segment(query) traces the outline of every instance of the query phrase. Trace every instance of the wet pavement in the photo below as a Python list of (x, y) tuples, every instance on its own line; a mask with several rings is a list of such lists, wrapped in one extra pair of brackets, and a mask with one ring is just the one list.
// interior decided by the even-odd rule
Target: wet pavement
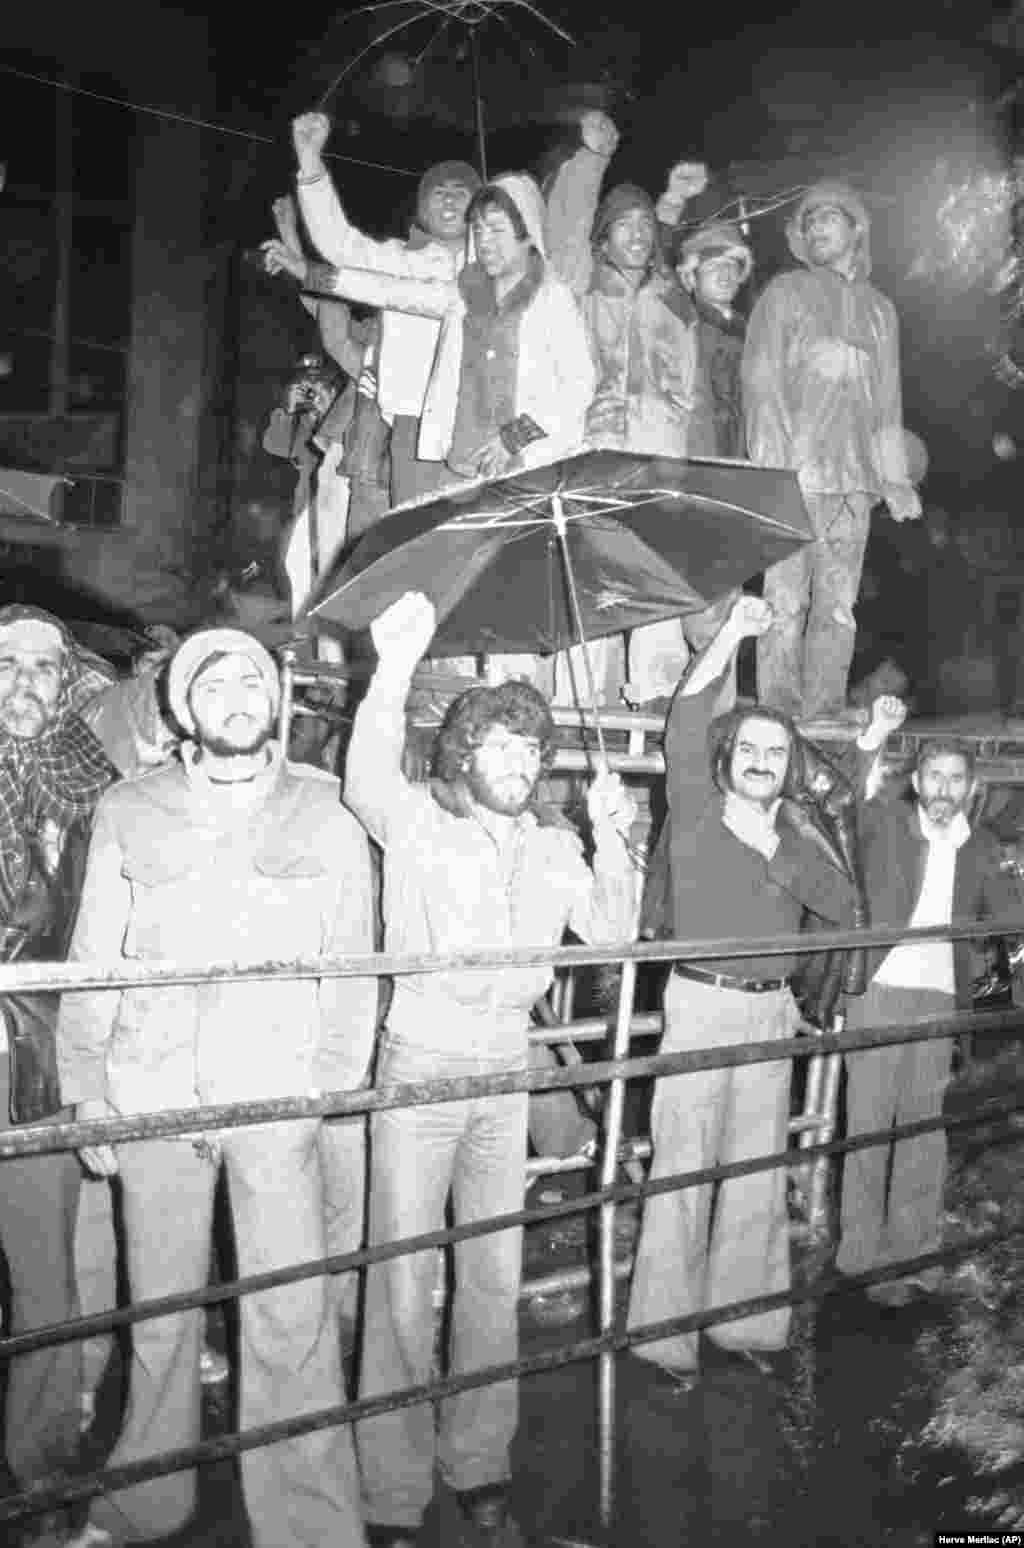
[[(522, 1381), (520, 1431), (514, 1454), (516, 1512), (536, 1548), (565, 1542), (629, 1548), (679, 1548), (680, 1544), (744, 1545), (929, 1548), (937, 1531), (1024, 1531), (1024, 1237), (1018, 1236), (954, 1266), (937, 1295), (902, 1309), (883, 1309), (858, 1292), (836, 1292), (796, 1308), (790, 1346), (767, 1375), (703, 1342), (701, 1381), (684, 1394), (646, 1362), (627, 1354), (617, 1360), (616, 1520), (610, 1537), (600, 1535), (597, 1518), (596, 1369), (581, 1362)], [(951, 1242), (966, 1242), (983, 1230), (1024, 1226), (1024, 1131), (1017, 1120), (1000, 1120), (955, 1142), (948, 1200), (947, 1233)], [(165, 1541), (165, 1548), (248, 1548), (249, 1540), (233, 1465), (223, 1462), (202, 1471), (200, 1513), (189, 1530)], [(557, 1347), (594, 1331), (588, 1299), (583, 1293), (523, 1304), (523, 1353)], [(582, 1261), (588, 1234), (582, 1216), (527, 1231), (528, 1278)], [(1005, 1098), (1008, 1074), (1024, 1091), (1024, 1067), (1018, 1054), (1010, 1065), (955, 1088), (950, 1106), (976, 1101), (991, 1087)], [(810, 1248), (793, 1226), (796, 1276), (814, 1278), (828, 1271), (829, 1253)], [(441, 1500), (426, 1522), (422, 1548), (451, 1548), (450, 1502)], [(228, 1385), (207, 1390), (206, 1416), (209, 1433), (221, 1432), (231, 1421)], [(632, 1224), (627, 1215), (620, 1232), (622, 1251), (629, 1251)], [(104, 1406), (109, 1414), (117, 1395), (112, 1377)]]

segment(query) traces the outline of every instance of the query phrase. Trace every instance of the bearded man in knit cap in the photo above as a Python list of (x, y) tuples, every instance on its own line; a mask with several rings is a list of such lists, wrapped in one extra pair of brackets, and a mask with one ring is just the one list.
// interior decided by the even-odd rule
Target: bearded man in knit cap
[[(3, 961), (64, 958), (77, 904), (93, 808), (117, 774), (98, 741), (74, 710), (91, 670), (61, 622), (42, 610), (16, 605), (0, 609), (0, 903)], [(73, 1318), (78, 1313), (73, 1248), (81, 1176), (77, 1158), (67, 1151), (4, 1161), (0, 1179), (0, 1243), (6, 1263), (11, 1294), (9, 1335)], [(19, 1486), (72, 1467), (78, 1458), (82, 1344), (65, 1342), (15, 1358), (9, 1368), (4, 1429), (6, 1464)], [(57, 1117), (60, 1105), (54, 1055), (56, 995), (41, 994), (3, 996), (0, 1128)], [(23, 1542), (49, 1542), (56, 1523), (37, 1519), (26, 1527)]]
[[(99, 806), (70, 957), (97, 964), (287, 960), (373, 949), (369, 851), (357, 823), (340, 804), (337, 780), (315, 769), (287, 764), (273, 735), (280, 691), (276, 665), (256, 638), (233, 628), (212, 628), (186, 638), (171, 661), (168, 684), (170, 707), (186, 736), (180, 760), (116, 787)], [(289, 1096), (358, 1086), (366, 1076), (375, 1020), (376, 981), (333, 978), (100, 991), (64, 996), (59, 1025), (60, 1077), (80, 1119)], [(206, 1284), (214, 1188), (221, 1159), (227, 1170), (239, 1271), (247, 1276), (322, 1257), (327, 1250), (319, 1119), (232, 1129), (221, 1134), (88, 1148), (81, 1158), (92, 1171), (121, 1176), (129, 1280), (137, 1300), (196, 1290)], [(329, 1407), (342, 1398), (339, 1335), (328, 1280), (313, 1278), (240, 1298), (240, 1425), (247, 1428)], [(253, 1542), (261, 1548), (308, 1548), (312, 1542), (363, 1548), (351, 1432), (340, 1426), (248, 1451), (240, 1465)], [(196, 1309), (135, 1324), (128, 1407), (112, 1466), (195, 1444), (200, 1438), (199, 1354), (204, 1313)], [(97, 1498), (77, 1543), (82, 1548), (162, 1537), (181, 1528), (195, 1507), (195, 1472), (186, 1470)]]
[(758, 645), (759, 699), (804, 719), (843, 713), (856, 627), (853, 609), (858, 593), (871, 509), (883, 500), (895, 521), (918, 518), (922, 509), (908, 472), (902, 422), (898, 324), (893, 304), (870, 284), (869, 214), (860, 197), (844, 183), (828, 181), (815, 185), (802, 198), (787, 229), (790, 248), (801, 267), (777, 276), (763, 292), (750, 318), (742, 367), (748, 450), (753, 462), (796, 469), (816, 540), (766, 572), (764, 595), (774, 611), (775, 625)]
[[(428, 168), (419, 184), (415, 222), (408, 241), (374, 241), (349, 223), (322, 157), (331, 125), (326, 115), (311, 112), (294, 120), (293, 137), (298, 165), (297, 188), (299, 205), (313, 243), (328, 265), (310, 265), (307, 288), (333, 294), (330, 265), (419, 280), (454, 281), (466, 261), (467, 207), (481, 180), (472, 166), (462, 161), (445, 161)], [(452, 478), (443, 463), (419, 455), (420, 419), (440, 333), (440, 320), (386, 308), (382, 314), (378, 372), (378, 400), (382, 417), (391, 424), (391, 500), (396, 504), (430, 494)], [(272, 272), (277, 262), (276, 243), (266, 244), (267, 266)]]

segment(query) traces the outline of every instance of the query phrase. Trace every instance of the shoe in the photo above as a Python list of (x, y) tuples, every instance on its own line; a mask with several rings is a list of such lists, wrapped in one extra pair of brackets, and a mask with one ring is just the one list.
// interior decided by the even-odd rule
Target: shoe
[(891, 1309), (904, 1308), (916, 1298), (917, 1292), (913, 1284), (907, 1279), (895, 1279), (868, 1285), (865, 1289), (866, 1297), (874, 1304)]
[(201, 1349), (199, 1363), (200, 1381), (203, 1386), (217, 1385), (228, 1380), (230, 1368), (227, 1357), (208, 1345), (204, 1344)]
[(525, 1548), (525, 1540), (517, 1523), (510, 1512), (507, 1487), (504, 1483), (457, 1492), (458, 1511), (462, 1519), (464, 1548)]
[(417, 1548), (419, 1537), (418, 1529), (414, 1529), (404, 1526), (383, 1525), (374, 1523), (367, 1523), (365, 1528), (369, 1548)]

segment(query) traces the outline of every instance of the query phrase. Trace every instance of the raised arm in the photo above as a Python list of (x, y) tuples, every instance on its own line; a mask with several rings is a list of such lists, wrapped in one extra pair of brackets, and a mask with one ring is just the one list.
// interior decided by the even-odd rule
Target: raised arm
[(581, 146), (557, 171), (548, 194), (546, 223), (548, 258), (555, 271), (578, 299), (588, 291), (593, 271), (593, 260), (590, 238), (605, 173), (619, 142), (618, 130), (612, 120), (602, 112), (592, 111), (584, 114), (580, 122)]
[(404, 708), (413, 673), (436, 631), (436, 615), (432, 602), (421, 593), (404, 593), (375, 619), (371, 631), (379, 662), (368, 690), (357, 711), (346, 759), (344, 801), (370, 834), (383, 848), (400, 835), (402, 828), (429, 795), (415, 789), (402, 773), (401, 762), (405, 736)]
[(379, 241), (367, 236), (350, 223), (324, 161), (323, 152), (331, 128), (327, 115), (309, 112), (294, 120), (292, 128), (298, 168), (297, 191), (299, 206), (313, 245), (330, 264), (419, 279), (451, 278), (455, 265), (453, 255), (434, 242), (416, 250), (396, 239)]

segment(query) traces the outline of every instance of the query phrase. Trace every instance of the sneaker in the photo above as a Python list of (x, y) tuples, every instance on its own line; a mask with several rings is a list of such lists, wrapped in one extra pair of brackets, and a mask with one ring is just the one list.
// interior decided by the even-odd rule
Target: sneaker
[(201, 1349), (199, 1363), (201, 1384), (205, 1386), (218, 1385), (228, 1380), (230, 1368), (228, 1360), (226, 1356), (205, 1343)]
[(525, 1548), (525, 1539), (509, 1508), (507, 1486), (498, 1484), (457, 1493), (458, 1509), (463, 1530), (462, 1541), (465, 1548)]

